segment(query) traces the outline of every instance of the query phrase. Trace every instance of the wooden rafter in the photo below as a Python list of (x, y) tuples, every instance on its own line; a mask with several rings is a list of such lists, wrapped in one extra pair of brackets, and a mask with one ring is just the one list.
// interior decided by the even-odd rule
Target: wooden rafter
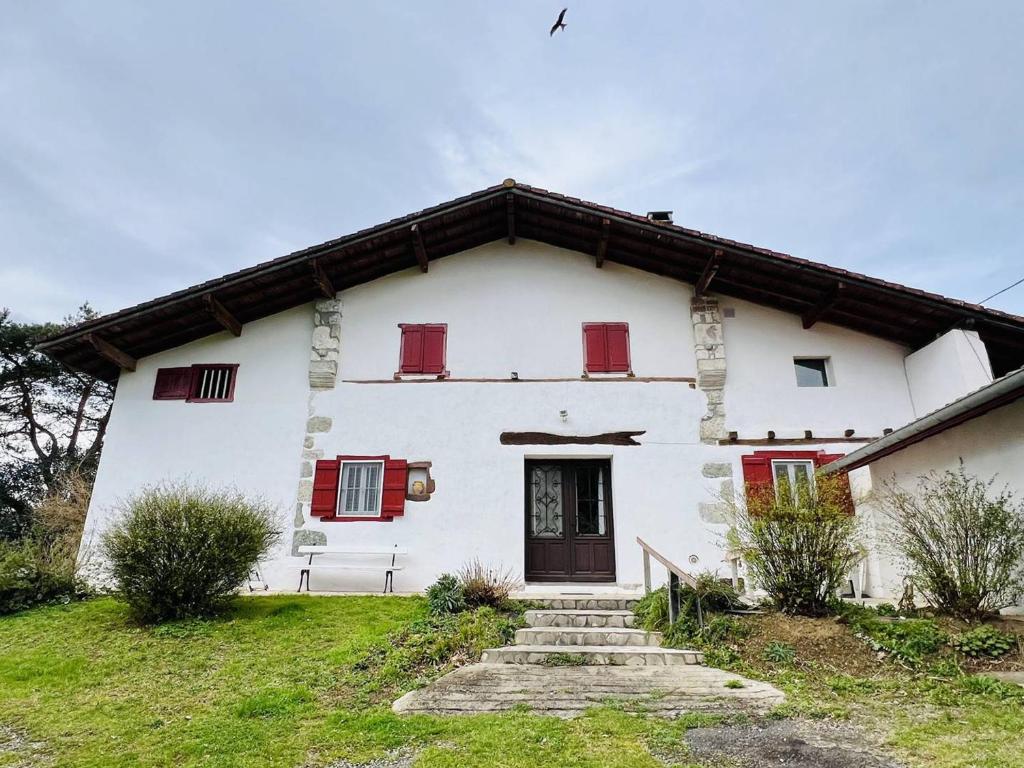
[(595, 263), (597, 268), (602, 268), (607, 255), (609, 236), (610, 238), (610, 219), (604, 218), (601, 222), (601, 233), (596, 252)]
[(513, 193), (510, 192), (506, 194), (507, 239), (510, 245), (516, 243), (515, 212), (515, 198)]
[(212, 294), (204, 294), (203, 301), (206, 310), (223, 328), (231, 333), (236, 337), (240, 337), (242, 330), (242, 323)]
[(323, 298), (334, 299), (337, 293), (332, 282), (326, 273), (318, 259), (314, 259), (310, 262), (314, 280), (319, 290), (320, 294)]
[(86, 336), (89, 343), (100, 356), (119, 367), (120, 369), (128, 371), (135, 371), (136, 367), (136, 359), (111, 344), (97, 335), (91, 333)]
[(414, 224), (410, 229), (411, 238), (414, 252), (421, 271), (424, 273), (428, 272), (429, 261), (422, 235), (418, 224)]
[(705, 266), (699, 278), (695, 288), (695, 296), (700, 297), (705, 295), (711, 283), (719, 269), (723, 253), (722, 249), (715, 249), (712, 255)]
[(804, 329), (809, 329), (815, 325), (840, 297), (845, 288), (843, 282), (837, 281), (833, 286), (824, 293), (815, 305), (802, 315), (802, 324)]

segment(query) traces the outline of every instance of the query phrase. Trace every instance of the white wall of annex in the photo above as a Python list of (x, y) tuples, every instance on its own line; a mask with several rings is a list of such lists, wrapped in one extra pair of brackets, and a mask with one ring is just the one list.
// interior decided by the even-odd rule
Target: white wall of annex
[(921, 417), (981, 387), (991, 383), (993, 376), (985, 344), (975, 331), (953, 330), (906, 357), (907, 378), (916, 417)]

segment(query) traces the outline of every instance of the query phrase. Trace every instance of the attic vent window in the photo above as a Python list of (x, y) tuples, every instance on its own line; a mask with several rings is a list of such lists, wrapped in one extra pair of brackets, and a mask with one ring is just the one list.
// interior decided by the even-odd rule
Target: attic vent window
[(828, 387), (833, 385), (828, 358), (794, 358), (794, 365), (798, 387)]
[(647, 214), (647, 218), (651, 221), (656, 223), (671, 224), (673, 223), (673, 211), (649, 211)]

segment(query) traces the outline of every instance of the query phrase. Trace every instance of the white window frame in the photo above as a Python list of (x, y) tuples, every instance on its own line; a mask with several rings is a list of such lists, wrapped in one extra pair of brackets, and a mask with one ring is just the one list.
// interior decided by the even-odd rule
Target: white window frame
[[(835, 386), (835, 379), (832, 366), (831, 358), (828, 356), (796, 356), (793, 358), (794, 370), (794, 374), (797, 383), (797, 387), (803, 389), (820, 389), (831, 388)], [(823, 386), (811, 385), (801, 385), (799, 382), (799, 375), (797, 371), (798, 362), (821, 361), (823, 365), (825, 378), (825, 382)]]
[[(381, 508), (383, 491), (385, 464), (383, 460), (342, 460), (339, 468), (338, 485), (338, 495), (336, 501), (337, 517), (356, 517), (370, 519), (380, 518), (382, 514)], [(379, 479), (376, 497), (376, 510), (369, 511), (364, 508), (350, 511), (345, 509), (343, 502), (347, 488), (345, 480), (346, 476), (346, 468), (353, 465), (364, 466), (375, 465), (379, 467)], [(357, 486), (360, 496), (365, 496), (365, 487)]]
[(776, 471), (776, 467), (780, 465), (785, 466), (791, 494), (793, 494), (792, 500), (795, 504), (797, 500), (795, 496), (797, 488), (795, 465), (803, 465), (807, 466), (811, 493), (815, 493), (815, 465), (813, 460), (809, 459), (772, 459), (771, 463), (772, 475), (772, 481), (775, 492), (776, 499), (779, 499), (780, 487)]

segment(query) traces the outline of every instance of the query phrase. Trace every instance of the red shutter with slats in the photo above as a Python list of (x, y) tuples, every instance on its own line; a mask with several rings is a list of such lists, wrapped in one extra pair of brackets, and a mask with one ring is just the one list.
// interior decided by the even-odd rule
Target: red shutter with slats
[(747, 455), (741, 457), (745, 490), (748, 510), (759, 504), (769, 503), (774, 495), (774, 486), (772, 472), (771, 459), (765, 456), (757, 455)]
[(404, 510), (408, 479), (408, 462), (404, 459), (392, 459), (385, 456), (384, 461), (383, 492), (382, 491), (381, 518), (391, 518), (404, 515)]
[(609, 323), (605, 325), (607, 356), (607, 370), (611, 372), (628, 372), (630, 368), (629, 341), (628, 323)]
[(317, 460), (315, 467), (311, 508), (311, 515), (325, 519), (336, 517), (340, 467), (340, 461), (336, 459)]
[(174, 368), (161, 368), (157, 371), (153, 394), (153, 400), (159, 400), (184, 399), (188, 397), (190, 391), (191, 373), (191, 367), (176, 367)]
[(400, 373), (419, 373), (423, 371), (423, 359), (424, 333), (422, 325), (405, 324), (401, 325), (402, 332), (400, 362)]
[(423, 325), (423, 336), (422, 371), (426, 373), (444, 373), (445, 367), (446, 325), (440, 324)]
[[(834, 476), (839, 484), (840, 501), (848, 513), (852, 515), (856, 512), (851, 489), (848, 473), (842, 472)], [(844, 454), (826, 454), (822, 453), (817, 455), (814, 460), (815, 466), (820, 467), (824, 465), (843, 458)]]
[(603, 372), (607, 370), (608, 360), (607, 338), (605, 333), (603, 324), (597, 323), (584, 323), (583, 327), (585, 358), (585, 371), (590, 372)]

